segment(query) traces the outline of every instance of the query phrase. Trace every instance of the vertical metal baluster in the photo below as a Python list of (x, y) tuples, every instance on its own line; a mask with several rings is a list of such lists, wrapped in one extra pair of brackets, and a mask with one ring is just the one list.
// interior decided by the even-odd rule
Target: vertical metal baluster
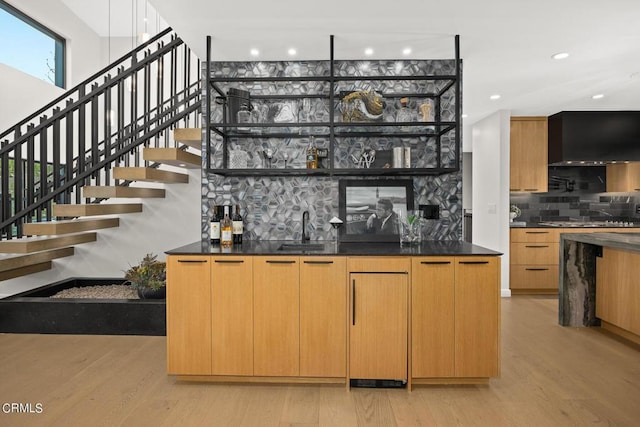
[[(22, 210), (24, 206), (24, 191), (23, 187), (24, 179), (22, 152), (22, 144), (18, 144), (14, 150), (14, 201), (13, 205), (14, 209), (14, 215)], [(23, 233), (24, 215), (17, 220), (17, 230), (16, 237), (22, 237)], [(19, 128), (16, 128), (15, 139), (17, 140), (20, 134)]]
[[(156, 88), (157, 96), (156, 127), (159, 127), (161, 123), (161, 117), (164, 113), (163, 109), (164, 95), (164, 56), (160, 56), (157, 61), (157, 75)], [(164, 42), (161, 42), (158, 47), (159, 49), (163, 47)], [(160, 146), (159, 141), (157, 146)], [(162, 132), (158, 135), (161, 136)]]
[[(39, 160), (40, 169), (39, 178), (39, 191), (38, 198), (39, 200), (43, 199), (47, 192), (47, 173), (48, 157), (47, 153), (48, 145), (48, 131), (46, 127), (39, 131), (39, 149), (40, 147)], [(37, 210), (37, 222), (41, 222), (44, 208), (41, 204)], [(47, 119), (47, 115), (40, 116), (40, 122), (41, 126)], [(48, 221), (51, 216), (50, 210), (47, 210), (46, 216)]]
[[(3, 153), (0, 158), (0, 172), (2, 170), (0, 186), (0, 193), (1, 197), (0, 202), (2, 203), (0, 207), (0, 218), (3, 222), (11, 217), (11, 195), (9, 191), (9, 152)], [(6, 234), (8, 239), (10, 239), (12, 235), (12, 229), (10, 223), (4, 230), (0, 230), (0, 234)], [(4, 147), (10, 143), (6, 140), (0, 143), (0, 147)]]
[[(53, 147), (52, 145), (53, 154), (52, 163), (53, 169), (52, 190), (54, 191), (61, 187), (62, 178), (60, 172), (61, 172), (60, 159), (61, 155), (60, 144), (60, 128), (61, 118), (55, 118), (53, 124), (52, 129), (53, 133), (52, 137), (53, 141)], [(62, 203), (62, 194), (60, 194), (54, 199), (58, 203)], [(60, 108), (56, 107), (54, 110), (54, 117), (60, 113)]]
[[(100, 160), (99, 147), (99, 128), (98, 115), (99, 107), (98, 100), (98, 95), (94, 94), (91, 98), (90, 104), (91, 112), (91, 119), (90, 123), (91, 129), (91, 168), (95, 170), (92, 176), (95, 181), (95, 185), (100, 185), (100, 175), (101, 171), (95, 169)], [(91, 92), (96, 92), (98, 84), (96, 83)], [(87, 204), (90, 199), (86, 199)]]
[[(183, 46), (183, 87), (180, 89), (183, 94), (183, 106), (186, 110), (187, 104), (186, 98), (188, 95), (188, 91), (190, 79), (190, 72), (189, 49), (185, 43)], [(184, 126), (188, 128), (189, 122), (189, 115), (187, 115), (183, 118)]]
[[(116, 108), (117, 112), (117, 121), (118, 135), (117, 150), (120, 151), (124, 147), (125, 143), (125, 137), (129, 135), (125, 135), (124, 112), (124, 86), (123, 81), (119, 78), (117, 86), (117, 100), (116, 98), (117, 106)], [(129, 159), (128, 155), (124, 154), (120, 156), (119, 163), (122, 163), (122, 160), (124, 160), (124, 166), (129, 167)], [(122, 66), (118, 71), (119, 76), (122, 73), (123, 69)]]
[[(144, 125), (143, 132), (146, 134), (150, 132), (151, 128), (150, 123), (151, 115), (150, 108), (151, 110), (150, 89), (150, 63), (146, 62), (143, 72), (143, 82), (144, 80), (143, 91), (144, 115), (143, 121)], [(147, 49), (145, 52), (145, 59), (149, 57), (150, 51)], [(146, 146), (150, 146), (152, 142), (147, 139)]]
[[(26, 186), (27, 196), (26, 205), (31, 206), (35, 201), (35, 134), (31, 134), (27, 140), (27, 154), (26, 165), (27, 169), (26, 174)], [(27, 222), (32, 222), (32, 218), (36, 211), (31, 211), (27, 213)], [(35, 124), (29, 124), (26, 131), (30, 132), (35, 128)]]
[[(85, 172), (86, 168), (86, 133), (85, 135), (86, 127), (86, 110), (85, 112), (86, 105), (83, 101), (85, 96), (85, 89), (82, 85), (79, 90), (79, 101), (81, 101), (78, 111), (78, 154), (78, 169), (77, 174), (81, 174)], [(81, 188), (84, 184), (84, 180), (75, 186), (76, 205), (81, 203)]]
[[(65, 183), (70, 182), (73, 178), (75, 172), (74, 157), (74, 127), (73, 110), (68, 110), (65, 116), (65, 127), (66, 131), (65, 142), (65, 160), (66, 164), (65, 169)], [(71, 198), (72, 188), (68, 187), (64, 197), (64, 203), (68, 204), (71, 203)], [(70, 98), (67, 102), (67, 108), (73, 102)]]
[[(171, 50), (170, 59), (170, 75), (171, 79), (170, 84), (170, 113), (171, 111), (170, 119), (174, 118), (176, 114), (176, 110), (177, 106), (176, 101), (177, 74), (177, 48), (173, 47)], [(165, 147), (169, 147), (169, 128), (165, 135)], [(176, 38), (174, 36), (172, 39)]]
[[(137, 88), (138, 84), (138, 79), (137, 70), (131, 74), (130, 110), (130, 118), (131, 132), (130, 147), (136, 141), (138, 136), (137, 115), (138, 92)], [(134, 158), (134, 166), (140, 166), (140, 150), (136, 150), (132, 149), (130, 153), (132, 153)], [(133, 68), (137, 63), (137, 55), (133, 55), (131, 67)]]
[[(111, 156), (112, 131), (111, 126), (112, 124), (110, 115), (111, 107), (111, 97), (112, 85), (104, 91), (104, 118), (105, 116), (104, 125), (104, 157), (107, 158)], [(110, 185), (111, 181), (110, 177), (111, 163), (108, 163), (105, 167), (104, 173), (105, 179), (105, 185)], [(105, 79), (105, 84), (112, 78), (108, 73)]]

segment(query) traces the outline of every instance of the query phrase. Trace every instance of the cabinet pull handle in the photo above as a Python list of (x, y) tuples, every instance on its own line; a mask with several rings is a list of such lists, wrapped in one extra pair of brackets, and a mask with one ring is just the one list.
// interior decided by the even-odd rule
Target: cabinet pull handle
[(234, 263), (244, 263), (244, 261), (242, 260), (216, 260), (213, 262), (218, 263), (229, 263), (227, 264)]
[(293, 264), (297, 262), (293, 260), (292, 260), (266, 260), (266, 263), (275, 264)]
[(463, 264), (487, 264), (490, 262), (488, 261), (461, 261), (458, 263)]
[(421, 264), (427, 264), (425, 265), (434, 264), (451, 264), (451, 262), (449, 261), (421, 261)]
[(510, 188), (510, 191), (520, 191), (520, 189), (518, 189)]
[(549, 232), (547, 231), (526, 231), (525, 234), (549, 234)]
[(525, 188), (524, 191), (538, 191), (538, 189), (536, 188)]
[(550, 246), (546, 245), (525, 245), (526, 248), (547, 248)]
[(352, 284), (352, 325), (355, 325), (355, 319), (356, 313), (355, 309), (356, 305), (355, 299), (356, 297), (355, 284), (355, 279), (353, 279)]
[(548, 268), (527, 268), (524, 270), (531, 271), (546, 271), (550, 269)]
[(179, 263), (205, 263), (208, 261), (204, 260), (178, 260)]
[(303, 263), (308, 264), (333, 264), (333, 261), (303, 261)]

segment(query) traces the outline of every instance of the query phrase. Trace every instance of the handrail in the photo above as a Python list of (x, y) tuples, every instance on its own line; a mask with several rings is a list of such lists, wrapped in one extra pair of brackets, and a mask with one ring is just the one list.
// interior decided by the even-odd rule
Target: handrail
[[(139, 146), (168, 147), (170, 143), (167, 131), (180, 123), (189, 125), (189, 119), (199, 122), (200, 100), (200, 60), (195, 57), (181, 39), (167, 29), (37, 111), (0, 135), (0, 238), (22, 237), (22, 226), (25, 222), (51, 220), (53, 203), (69, 203), (73, 195), (77, 203), (81, 203), (81, 188), (92, 180), (97, 185), (110, 185), (112, 166), (139, 166), (142, 160), (147, 168), (157, 166), (141, 159)], [(14, 164), (14, 173), (9, 177), (9, 162)], [(115, 185), (128, 185), (129, 181), (121, 182), (116, 181)], [(162, 41), (168, 34), (171, 40)]]
[(2, 139), (17, 127), (29, 122), (62, 101), (69, 96), (69, 93), (75, 92), (106, 73), (132, 56), (132, 54), (140, 52), (173, 30), (170, 26), (143, 44), (118, 59), (111, 64), (107, 66), (67, 91), (62, 95), (26, 118), (17, 123), (6, 130), (0, 135), (0, 139)]

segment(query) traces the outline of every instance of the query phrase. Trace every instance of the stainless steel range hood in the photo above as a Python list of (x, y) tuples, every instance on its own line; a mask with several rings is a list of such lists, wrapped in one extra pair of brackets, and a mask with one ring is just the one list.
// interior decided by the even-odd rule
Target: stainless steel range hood
[(550, 165), (562, 166), (601, 165), (608, 163), (627, 161), (640, 161), (640, 111), (564, 111), (548, 117), (548, 157)]

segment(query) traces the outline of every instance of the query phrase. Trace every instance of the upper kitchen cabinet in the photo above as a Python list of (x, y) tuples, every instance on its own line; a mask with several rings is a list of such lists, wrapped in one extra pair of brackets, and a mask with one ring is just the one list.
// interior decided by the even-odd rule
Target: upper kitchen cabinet
[[(455, 172), (460, 168), (461, 67), (458, 38), (452, 43), (456, 58), (443, 60), (415, 59), (382, 59), (352, 60), (340, 54), (340, 47), (334, 49), (334, 37), (330, 36), (328, 58), (319, 60), (245, 61), (211, 61), (211, 39), (208, 38), (206, 122), (208, 146), (206, 161), (208, 173), (226, 176), (401, 176), (436, 175)], [(343, 38), (335, 43), (349, 45)]]
[(628, 163), (606, 164), (606, 192), (640, 192), (640, 162), (632, 162)]
[(548, 130), (546, 117), (511, 117), (510, 132), (510, 192), (548, 192)]

